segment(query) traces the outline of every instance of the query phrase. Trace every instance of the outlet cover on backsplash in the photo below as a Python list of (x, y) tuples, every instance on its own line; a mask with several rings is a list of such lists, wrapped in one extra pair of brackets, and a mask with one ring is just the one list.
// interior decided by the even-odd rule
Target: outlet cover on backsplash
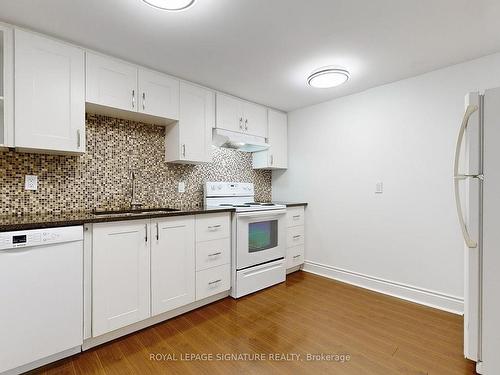
[[(271, 171), (252, 170), (252, 154), (228, 149), (213, 148), (213, 163), (194, 165), (171, 164), (164, 161), (165, 145), (165, 127), (91, 114), (86, 114), (86, 125), (87, 152), (80, 156), (63, 156), (20, 153), (12, 151), (0, 152), (0, 214), (8, 214), (77, 211), (88, 211), (98, 208), (114, 209), (129, 206), (131, 199), (131, 170), (138, 171), (136, 175), (136, 201), (147, 207), (194, 207), (203, 205), (203, 182), (208, 181), (230, 181), (253, 182), (255, 186), (256, 199), (263, 201), (271, 201)], [(36, 194), (24, 190), (24, 175), (38, 175), (39, 182), (43, 182)], [(181, 181), (185, 183), (185, 193), (178, 193), (178, 185)]]

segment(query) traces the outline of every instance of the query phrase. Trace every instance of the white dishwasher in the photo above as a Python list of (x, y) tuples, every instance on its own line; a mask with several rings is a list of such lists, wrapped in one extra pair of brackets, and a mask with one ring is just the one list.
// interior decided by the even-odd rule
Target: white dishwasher
[(0, 233), (0, 373), (14, 374), (22, 372), (80, 351), (83, 340), (83, 226), (41, 229)]

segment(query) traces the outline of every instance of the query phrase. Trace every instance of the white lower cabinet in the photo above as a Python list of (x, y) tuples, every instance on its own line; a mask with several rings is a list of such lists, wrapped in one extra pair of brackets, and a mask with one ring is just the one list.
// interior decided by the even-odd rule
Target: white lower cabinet
[[(119, 336), (148, 325), (148, 321), (157, 324), (163, 313), (172, 312), (166, 315), (170, 317), (176, 315), (175, 309), (183, 308), (187, 311), (192, 308), (201, 306), (203, 302), (197, 304), (193, 303), (230, 289), (230, 256), (231, 252), (230, 229), (230, 212), (209, 214), (180, 216), (93, 224), (85, 239), (93, 245), (86, 251), (91, 254), (91, 272), (85, 272), (86, 281), (85, 296), (92, 305), (85, 328), (93, 327), (85, 338), (94, 342), (85, 344), (87, 348), (97, 345)], [(131, 327), (123, 328), (135, 324), (140, 323)], [(197, 241), (200, 237), (204, 241)]]
[(195, 298), (195, 255), (194, 216), (159, 219), (152, 222), (151, 265), (151, 284), (152, 306), (152, 315), (163, 313), (193, 302)]
[(129, 221), (94, 224), (93, 230), (92, 295), (92, 333), (93, 337), (104, 334), (150, 317), (150, 220), (135, 220)]
[(301, 266), (304, 262), (305, 244), (305, 240), (304, 236), (305, 228), (304, 226), (305, 222), (304, 218), (305, 214), (305, 210), (303, 206), (299, 206), (297, 207), (291, 207), (287, 208), (287, 238), (286, 261), (286, 269), (292, 271), (296, 270), (296, 267)]
[(226, 213), (215, 213), (217, 214), (197, 215), (196, 219), (196, 301), (201, 300), (225, 291), (230, 289), (231, 260), (230, 259), (231, 250), (230, 225), (230, 214)]

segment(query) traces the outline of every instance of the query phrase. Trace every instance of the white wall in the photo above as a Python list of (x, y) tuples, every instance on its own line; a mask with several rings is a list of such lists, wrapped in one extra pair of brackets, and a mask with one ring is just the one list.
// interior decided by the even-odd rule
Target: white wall
[[(470, 91), (500, 86), (500, 53), (376, 88), (360, 93), (294, 111), (289, 114), (289, 169), (285, 172), (273, 172), (273, 198), (278, 200), (307, 201), (306, 254), (307, 268), (320, 273), (446, 309), (457, 311), (462, 310), (464, 276), (463, 265), (464, 247), (457, 220), (452, 187), (452, 174), (454, 146), (464, 109), (464, 95)], [(374, 194), (376, 181), (384, 181), (384, 194)]]

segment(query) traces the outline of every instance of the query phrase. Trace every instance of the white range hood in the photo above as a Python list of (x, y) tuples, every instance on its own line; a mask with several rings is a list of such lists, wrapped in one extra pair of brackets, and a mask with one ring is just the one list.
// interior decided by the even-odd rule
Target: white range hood
[(222, 129), (214, 128), (213, 133), (212, 141), (215, 146), (220, 147), (235, 149), (246, 152), (253, 152), (262, 151), (268, 149), (269, 145), (265, 142), (265, 138), (252, 135), (235, 132)]

